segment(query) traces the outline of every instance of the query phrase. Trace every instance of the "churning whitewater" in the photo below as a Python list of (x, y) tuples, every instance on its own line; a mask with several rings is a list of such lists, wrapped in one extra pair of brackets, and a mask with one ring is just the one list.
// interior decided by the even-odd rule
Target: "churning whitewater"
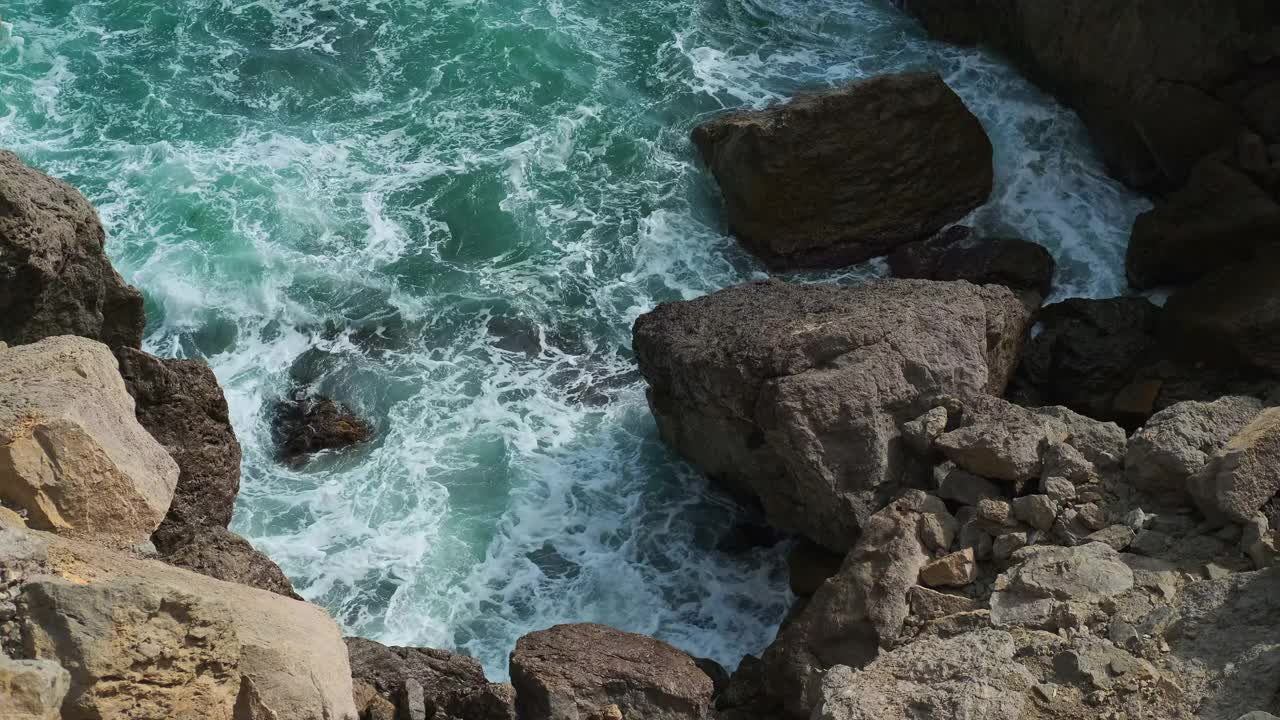
[[(630, 354), (630, 324), (659, 301), (696, 296), (764, 273), (725, 233), (714, 186), (696, 163), (687, 133), (699, 120), (727, 108), (767, 105), (802, 90), (907, 68), (937, 68), (982, 120), (996, 145), (997, 189), (970, 221), (988, 232), (1022, 236), (1047, 246), (1059, 261), (1058, 295), (1120, 295), (1126, 231), (1145, 203), (1107, 178), (1078, 121), (989, 54), (934, 45), (886, 0), (10, 0), (0, 32), (0, 145), (81, 188), (97, 205), (109, 230), (111, 260), (148, 297), (148, 351), (208, 359), (225, 387), (245, 456), (235, 528), (282, 565), (305, 597), (330, 609), (347, 631), (389, 643), (458, 648), (477, 657), (500, 679), (516, 637), (558, 622), (597, 621), (656, 636), (730, 666), (767, 645), (790, 600), (783, 561), (787, 547), (742, 548), (723, 541), (731, 528), (751, 519), (660, 446)], [(270, 442), (269, 405), (297, 383), (310, 383), (374, 420), (379, 436), (368, 446), (292, 469), (277, 462)], [(878, 272), (875, 263), (838, 277), (851, 283)]]

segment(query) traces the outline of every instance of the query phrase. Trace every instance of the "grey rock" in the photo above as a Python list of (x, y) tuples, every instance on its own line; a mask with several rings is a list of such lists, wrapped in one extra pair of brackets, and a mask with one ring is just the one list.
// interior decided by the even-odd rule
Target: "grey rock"
[(1130, 440), (1125, 460), (1126, 478), (1135, 486), (1151, 494), (1153, 500), (1166, 502), (1184, 502), (1188, 500), (1187, 487), (1188, 480), (1203, 469), (1213, 454), (1222, 448), (1234, 434), (1245, 427), (1263, 409), (1260, 401), (1249, 397), (1226, 397), (1212, 402), (1189, 401), (1177, 404), (1155, 414)]
[(1129, 526), (1116, 524), (1099, 530), (1089, 535), (1087, 539), (1093, 542), (1100, 542), (1109, 546), (1118, 552), (1123, 552), (1128, 548), (1137, 535)]
[(920, 583), (930, 587), (943, 587), (948, 586), (957, 587), (967, 585), (975, 580), (977, 576), (977, 567), (974, 550), (969, 547), (937, 559), (925, 565), (920, 572)]
[(910, 589), (908, 593), (908, 599), (912, 615), (926, 622), (936, 620), (946, 616), (973, 611), (979, 609), (977, 602), (966, 596), (941, 592), (923, 587), (917, 586)]
[(1134, 572), (1123, 563), (1115, 550), (1101, 543), (1090, 543), (1076, 547), (1031, 546), (1015, 551), (1012, 556), (1014, 564), (997, 578), (991, 598), (992, 623), (998, 627), (1016, 626), (1052, 630), (1062, 626), (1063, 618), (1069, 616), (1079, 617), (1094, 614), (1102, 603), (1134, 587)]
[(982, 499), (987, 498), (1001, 500), (1005, 497), (1003, 491), (993, 482), (957, 467), (952, 466), (941, 478), (938, 485), (937, 493), (939, 497), (966, 505), (977, 505)]
[(934, 440), (945, 431), (948, 420), (948, 415), (945, 407), (935, 407), (914, 420), (902, 424), (902, 438), (915, 452), (923, 454), (929, 452), (932, 448)]
[(1188, 483), (1188, 487), (1199, 508), (1211, 519), (1223, 519), (1246, 524), (1280, 489), (1280, 408), (1270, 408), (1260, 413), (1247, 425), (1236, 433)]
[(1058, 503), (1046, 495), (1029, 495), (1013, 499), (1012, 505), (1013, 514), (1022, 522), (1042, 531), (1047, 531), (1052, 528), (1059, 511)]
[(0, 717), (16, 720), (62, 720), (61, 705), (70, 688), (70, 674), (54, 660), (13, 660), (0, 655)]

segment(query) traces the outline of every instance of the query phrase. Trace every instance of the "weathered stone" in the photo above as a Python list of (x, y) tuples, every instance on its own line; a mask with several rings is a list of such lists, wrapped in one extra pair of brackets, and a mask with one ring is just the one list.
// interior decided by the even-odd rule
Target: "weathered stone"
[(555, 720), (588, 717), (616, 704), (624, 716), (660, 720), (698, 720), (711, 717), (712, 681), (687, 655), (658, 640), (594, 624), (561, 625), (520, 638), (509, 662), (521, 720)]
[(1016, 551), (1032, 543), (1028, 532), (1006, 532), (995, 537), (992, 546), (992, 555), (995, 560), (1002, 561), (1009, 560)]
[(974, 581), (977, 575), (977, 567), (973, 548), (968, 548), (948, 555), (931, 562), (924, 566), (920, 572), (920, 583), (930, 587), (955, 586), (966, 585)]
[(278, 402), (273, 409), (271, 422), (272, 436), (283, 457), (289, 461), (300, 462), (307, 455), (326, 450), (337, 450), (368, 441), (373, 435), (372, 425), (345, 406), (327, 397), (312, 397), (300, 390), (289, 397)]
[(1046, 435), (1043, 427), (1034, 424), (1014, 425), (993, 422), (974, 425), (954, 430), (938, 438), (936, 445), (948, 458), (964, 469), (981, 476), (1008, 481), (1018, 481), (1038, 477), (1042, 467), (1040, 451)]
[(811, 542), (801, 539), (788, 556), (789, 582), (792, 592), (799, 596), (808, 596), (814, 594), (823, 583), (838, 572), (843, 561), (843, 557)]
[(141, 292), (125, 283), (104, 254), (106, 234), (92, 205), (76, 189), (29, 167), (10, 151), (0, 151), (0, 340), (19, 345), (61, 335), (75, 335), (98, 340), (112, 347), (140, 347), (145, 322)]
[(1280, 295), (1274, 290), (1280, 283), (1280, 249), (1269, 242), (1265, 251), (1260, 250), (1257, 257), (1216, 270), (1170, 296), (1160, 321), (1158, 337), (1162, 345), (1172, 357), (1185, 363), (1202, 363), (1210, 369), (1224, 369), (1241, 374), (1263, 373), (1273, 377), (1280, 372)]
[(1150, 494), (1153, 500), (1168, 503), (1184, 502), (1189, 499), (1187, 485), (1189, 479), (1204, 468), (1212, 455), (1222, 448), (1233, 435), (1247, 425), (1263, 409), (1259, 400), (1247, 397), (1227, 397), (1211, 402), (1187, 401), (1158, 412), (1130, 439), (1125, 461), (1125, 473), (1129, 482)]
[(164, 516), (173, 497), (178, 474), (174, 461), (134, 419), (134, 405), (118, 372), (115, 358), (104, 344), (66, 335), (0, 351), (0, 498), (28, 512), (27, 523), (36, 528), (75, 532), (125, 546), (145, 542)]
[(859, 288), (761, 283), (738, 286), (688, 302), (663, 304), (636, 322), (634, 344), (640, 368), (650, 385), (650, 403), (664, 441), (732, 491), (758, 499), (775, 528), (803, 534), (835, 551), (846, 551), (857, 537), (859, 525), (913, 479), (898, 428), (937, 404), (932, 400), (942, 395), (971, 396), (1003, 389), (1027, 319), (1026, 308), (1005, 288), (918, 281), (886, 281)]
[(368, 683), (385, 700), (405, 705), (404, 700), (410, 699), (421, 706), (426, 718), (456, 718), (470, 720), (515, 720), (516, 709), (506, 686), (488, 681), (479, 662), (465, 655), (438, 649), (409, 647), (388, 647), (364, 638), (346, 638), (352, 677), (359, 683)]
[(265, 590), (298, 600), (302, 599), (295, 592), (289, 579), (275, 562), (253, 546), (250, 542), (229, 530), (218, 525), (192, 525), (166, 534), (167, 542), (160, 556), (166, 563), (222, 580)]
[(942, 476), (938, 484), (937, 493), (939, 497), (963, 504), (976, 506), (982, 499), (991, 499), (998, 500), (1003, 499), (1004, 493), (995, 483), (952, 465), (949, 470)]
[(882, 655), (861, 671), (842, 666), (832, 669), (823, 680), (818, 706), (813, 713), (814, 720), (914, 720), (918, 718), (982, 718), (986, 720), (1022, 720), (1028, 703), (1023, 691), (1035, 683), (1034, 675), (1015, 658), (1016, 649), (1012, 636), (1004, 632), (986, 629), (945, 639), (933, 638), (922, 639)]
[(353, 697), (358, 715), (361, 720), (396, 720), (397, 709), (395, 704), (381, 695), (373, 686), (365, 682), (353, 682)]
[(993, 187), (992, 147), (981, 125), (937, 74), (919, 73), (873, 77), (836, 90), (800, 95), (788, 103), (759, 111), (739, 111), (709, 120), (693, 130), (693, 141), (721, 187), (730, 229), (748, 249), (776, 268), (842, 266), (882, 255), (899, 245), (926, 238), (984, 202)]
[(964, 280), (978, 284), (998, 284), (1015, 290), (1035, 293), (1042, 298), (1050, 294), (1056, 263), (1051, 254), (1040, 244), (1016, 238), (972, 238), (968, 228), (953, 226), (934, 238), (899, 247), (887, 258), (893, 277), (938, 280)]
[(1016, 498), (1012, 502), (1012, 509), (1014, 516), (1024, 523), (1042, 531), (1047, 531), (1052, 528), (1059, 511), (1058, 503), (1046, 495), (1030, 495)]
[(1269, 527), (1270, 523), (1265, 515), (1259, 514), (1253, 517), (1249, 523), (1245, 525), (1241, 540), (1242, 547), (1253, 563), (1255, 568), (1262, 569), (1272, 566), (1280, 556), (1280, 534)]
[(1076, 495), (1076, 489), (1074, 483), (1065, 478), (1056, 476), (1043, 478), (1041, 484), (1041, 489), (1045, 496), (1060, 504), (1072, 500)]
[(1263, 411), (1231, 438), (1189, 482), (1189, 489), (1198, 506), (1211, 519), (1222, 518), (1245, 524), (1280, 490), (1280, 408), (1270, 408)]
[(997, 578), (991, 601), (992, 623), (998, 627), (1018, 626), (1052, 630), (1060, 626), (1063, 616), (1087, 614), (1103, 602), (1132, 588), (1134, 584), (1133, 571), (1122, 562), (1114, 549), (1101, 543), (1090, 543), (1077, 547), (1030, 546), (1014, 552), (1012, 558), (1015, 564)]
[(928, 622), (950, 615), (972, 611), (978, 609), (978, 604), (972, 599), (964, 596), (940, 592), (923, 587), (917, 586), (909, 589), (908, 598), (912, 615), (923, 621)]
[(21, 602), (27, 648), (36, 658), (60, 660), (71, 673), (71, 691), (63, 706), (63, 720), (87, 720), (91, 718), (230, 717), (263, 720), (286, 717), (301, 720), (355, 720), (351, 675), (337, 627), (321, 608), (254, 589), (220, 581), (154, 561), (140, 560), (97, 546), (42, 532), (0, 529), (0, 567), (38, 567), (23, 579)]
[(1118, 552), (1122, 552), (1126, 550), (1136, 537), (1136, 533), (1129, 526), (1116, 524), (1091, 533), (1087, 538), (1090, 542), (1099, 542), (1109, 546)]
[(1017, 527), (1017, 522), (1013, 519), (1011, 506), (1007, 501), (988, 499), (979, 500), (976, 517), (979, 527), (989, 531), (997, 533), (1003, 530)]
[(67, 671), (56, 662), (47, 660), (13, 660), (0, 655), (0, 716), (8, 720), (62, 720), (61, 706), (70, 686), (70, 677)]
[(945, 431), (948, 420), (948, 415), (945, 407), (935, 407), (914, 420), (902, 424), (902, 438), (916, 452), (922, 454), (928, 453), (932, 449), (933, 441)]

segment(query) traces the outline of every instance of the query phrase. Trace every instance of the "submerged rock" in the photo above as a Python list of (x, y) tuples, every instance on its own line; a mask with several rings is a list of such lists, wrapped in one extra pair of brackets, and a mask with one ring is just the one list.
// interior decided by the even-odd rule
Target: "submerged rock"
[(171, 457), (135, 420), (134, 404), (124, 385), (109, 347), (87, 338), (65, 336), (0, 350), (0, 498), (27, 513), (27, 524), (34, 528), (69, 532), (122, 546), (145, 543), (166, 514), (174, 495), (179, 471)]
[(76, 335), (98, 340), (111, 347), (140, 347), (145, 323), (142, 293), (124, 282), (104, 253), (106, 234), (92, 205), (74, 188), (25, 165), (14, 153), (0, 149), (0, 340), (20, 345), (59, 335)]
[(852, 546), (861, 523), (895, 496), (912, 474), (899, 427), (935, 406), (933, 399), (942, 395), (968, 396), (1003, 392), (1028, 320), (1028, 311), (1011, 291), (1003, 287), (921, 281), (886, 281), (859, 288), (792, 285), (774, 282), (737, 286), (688, 302), (666, 303), (636, 321), (634, 343), (640, 368), (650, 386), (649, 401), (664, 441), (730, 491), (760, 500), (770, 524), (782, 530), (800, 533), (839, 553)]
[(521, 720), (558, 720), (562, 718), (644, 718), (648, 720), (701, 720), (711, 717), (713, 681), (692, 658), (661, 641), (596, 624), (560, 625), (521, 637), (510, 657), (510, 668)]
[(325, 450), (340, 449), (368, 441), (373, 436), (373, 429), (369, 422), (360, 417), (345, 406), (329, 398), (308, 396), (305, 391), (296, 391), (292, 396), (277, 403), (272, 411), (271, 424), (273, 439), (285, 458), (293, 462), (301, 461), (304, 456)]
[(785, 104), (759, 111), (740, 111), (712, 119), (693, 130), (693, 141), (722, 189), (730, 229), (746, 247), (777, 268), (842, 266), (885, 254), (900, 244), (927, 238), (987, 200), (993, 184), (992, 147), (980, 123), (937, 74), (918, 73), (875, 77), (836, 90), (802, 95)]

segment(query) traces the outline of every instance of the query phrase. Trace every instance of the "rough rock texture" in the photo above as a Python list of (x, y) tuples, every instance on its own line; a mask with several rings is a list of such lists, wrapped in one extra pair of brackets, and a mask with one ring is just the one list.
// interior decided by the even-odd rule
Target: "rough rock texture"
[(1042, 245), (1016, 238), (970, 238), (971, 230), (964, 226), (955, 226), (930, 239), (901, 246), (887, 257), (893, 277), (938, 280), (965, 280), (978, 284), (999, 284), (1014, 289), (1036, 292), (1042, 299), (1051, 292), (1056, 263), (1052, 256)]
[(361, 638), (346, 638), (353, 679), (358, 683), (368, 683), (385, 700), (401, 706), (401, 712), (408, 713), (409, 681), (413, 681), (422, 693), (421, 703), (427, 717), (437, 720), (515, 720), (514, 693), (509, 685), (489, 683), (479, 662), (470, 657), (447, 651), (428, 648), (389, 647)]
[(134, 419), (134, 402), (127, 393), (110, 350), (96, 341), (65, 335), (0, 351), (0, 498), (28, 512), (27, 521), (32, 527), (73, 532), (125, 545), (145, 542), (164, 517), (173, 497), (178, 474), (177, 466), (165, 451)]
[(927, 238), (987, 200), (993, 184), (992, 147), (979, 122), (937, 74), (918, 74), (880, 76), (831, 91), (799, 96), (788, 103), (760, 111), (737, 112), (715, 118), (695, 128), (692, 139), (721, 186), (731, 230), (747, 248), (775, 267), (840, 266), (882, 255), (901, 244)]
[(516, 690), (521, 720), (571, 720), (597, 717), (613, 704), (624, 718), (634, 717), (649, 720), (697, 720), (710, 717), (713, 683), (692, 658), (661, 641), (595, 624), (560, 625), (524, 636), (517, 643), (510, 660), (512, 683)]
[(299, 461), (303, 456), (324, 450), (345, 448), (368, 440), (373, 436), (373, 428), (368, 422), (343, 405), (325, 397), (310, 397), (303, 391), (298, 391), (290, 398), (280, 401), (274, 408), (271, 421), (273, 438), (284, 457), (292, 461)]
[(1016, 626), (1053, 630), (1075, 621), (1071, 618), (1087, 617), (1106, 601), (1134, 587), (1134, 573), (1120, 560), (1119, 553), (1103, 543), (1089, 543), (1078, 547), (1029, 546), (1014, 552), (1012, 556), (1013, 567), (998, 577), (991, 598), (991, 623), (997, 627)]
[(1243, 144), (1257, 143), (1264, 167), (1253, 175), (1242, 167), (1236, 153), (1215, 153), (1196, 165), (1185, 188), (1157, 201), (1155, 207), (1139, 216), (1134, 224), (1126, 259), (1127, 274), (1131, 285), (1142, 289), (1190, 282), (1215, 269), (1251, 259), (1261, 247), (1273, 244), (1280, 231), (1280, 185), (1271, 184), (1280, 174), (1280, 156), (1275, 158), (1274, 169), (1261, 138), (1246, 134)]
[(1274, 69), (1280, 43), (1274, 30), (1280, 22), (1280, 7), (1268, 0), (1232, 0), (1189, 4), (1172, 13), (1166, 0), (1139, 0), (1123, 3), (1071, 0), (1049, 3), (1038, 0), (900, 0), (937, 38), (962, 43), (986, 42), (1007, 54), (1032, 78), (1074, 107), (1091, 131), (1114, 174), (1137, 187), (1180, 187), (1199, 159), (1232, 143), (1246, 127), (1259, 132), (1268, 145), (1280, 141), (1280, 78)]
[(920, 718), (956, 718), (992, 720), (1025, 720), (1031, 701), (1023, 692), (1036, 682), (1031, 673), (1015, 659), (1016, 646), (1010, 633), (987, 629), (947, 639), (931, 638), (919, 641), (882, 656), (860, 671), (844, 666), (833, 668), (823, 680), (820, 701), (813, 715), (814, 720), (916, 720)]
[(1280, 408), (1268, 408), (1260, 413), (1230, 439), (1190, 481), (1189, 489), (1198, 506), (1211, 520), (1218, 519), (1247, 523), (1269, 501), (1280, 491)]
[(161, 359), (130, 347), (116, 350), (121, 372), (130, 395), (135, 399), (137, 420), (167, 451), (180, 469), (174, 499), (163, 521), (151, 537), (165, 562), (219, 579), (248, 585), (298, 599), (288, 579), (275, 563), (242, 538), (227, 530), (240, 484), (241, 449), (230, 422), (225, 395), (208, 365), (196, 360)]
[(145, 323), (142, 294), (121, 280), (104, 253), (105, 233), (92, 205), (76, 189), (27, 166), (12, 152), (0, 150), (0, 340), (15, 344), (31, 343), (51, 336), (76, 335), (96, 339), (112, 347), (139, 347)]
[(941, 500), (918, 491), (907, 491), (869, 519), (858, 542), (846, 558), (839, 573), (822, 585), (800, 614), (782, 628), (777, 639), (765, 653), (767, 691), (795, 716), (808, 713), (822, 670), (837, 665), (863, 666), (875, 657), (880, 647), (895, 642), (910, 611), (908, 595), (930, 558), (928, 540), (932, 528), (949, 526), (954, 533), (954, 523)]
[(1144, 298), (1115, 298), (1100, 300), (1075, 298), (1041, 308), (1036, 317), (1040, 332), (1028, 341), (1010, 395), (1025, 405), (1058, 404), (1097, 419), (1115, 421), (1130, 428), (1139, 425), (1151, 412), (1161, 385), (1141, 376), (1140, 372), (1152, 359), (1159, 308)]
[(0, 530), (0, 567), (21, 578), (18, 616), (23, 620), (27, 653), (34, 658), (58, 658), (72, 673), (72, 686), (63, 707), (64, 720), (99, 718), (228, 717), (267, 720), (286, 717), (301, 720), (355, 720), (351, 680), (345, 649), (336, 625), (321, 608), (240, 585), (223, 582), (153, 561), (143, 560), (59, 536), (32, 531)]
[(770, 523), (781, 530), (801, 533), (837, 552), (851, 548), (861, 523), (893, 497), (911, 476), (899, 428), (933, 407), (932, 399), (939, 395), (970, 396), (1001, 392), (1007, 383), (1028, 318), (1027, 310), (1008, 289), (957, 282), (887, 281), (860, 288), (792, 285), (774, 282), (741, 285), (688, 302), (665, 303), (637, 320), (633, 342), (642, 373), (650, 385), (650, 403), (664, 441), (730, 490), (760, 500)]
[(9, 720), (61, 720), (60, 707), (70, 687), (70, 677), (66, 670), (56, 662), (41, 660), (13, 660), (0, 655), (0, 716)]
[(1252, 421), (1262, 409), (1261, 401), (1247, 397), (1227, 397), (1211, 402), (1189, 401), (1175, 405), (1156, 414), (1129, 440), (1125, 464), (1126, 476), (1134, 486), (1150, 494), (1152, 500), (1165, 504), (1175, 504), (1189, 500), (1187, 485), (1189, 479), (1201, 471), (1215, 453), (1225, 446), (1232, 436)]
[(1224, 267), (1203, 277), (1195, 283), (1174, 293), (1167, 304), (1159, 325), (1158, 339), (1171, 355), (1190, 361), (1206, 363), (1212, 367), (1280, 374), (1280, 294), (1275, 289), (1280, 286), (1280, 246), (1248, 262)]

